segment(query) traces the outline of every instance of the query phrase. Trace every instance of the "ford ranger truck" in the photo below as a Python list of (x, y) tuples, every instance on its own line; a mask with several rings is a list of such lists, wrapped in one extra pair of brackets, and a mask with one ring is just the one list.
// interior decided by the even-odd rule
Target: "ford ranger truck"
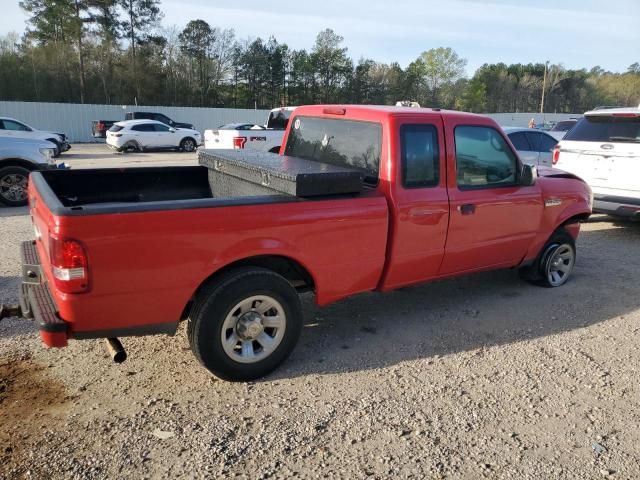
[(69, 340), (175, 333), (180, 321), (188, 322), (187, 335), (194, 354), (204, 367), (222, 379), (244, 381), (267, 375), (286, 359), (297, 342), (304, 319), (298, 293), (311, 291), (320, 306), (363, 292), (384, 292), (409, 285), (487, 270), (517, 268), (528, 281), (546, 287), (559, 287), (569, 280), (576, 258), (576, 242), (581, 222), (592, 214), (592, 190), (579, 177), (556, 169), (539, 169), (522, 163), (507, 137), (493, 120), (480, 115), (435, 109), (339, 105), (298, 107), (288, 125), (280, 154), (361, 170), (365, 187), (357, 194), (301, 198), (289, 195), (234, 195), (217, 197), (212, 192), (203, 166), (54, 171), (33, 172), (29, 184), (29, 207), (36, 239), (23, 244), (22, 314), (35, 317), (43, 342), (50, 347), (65, 347)]

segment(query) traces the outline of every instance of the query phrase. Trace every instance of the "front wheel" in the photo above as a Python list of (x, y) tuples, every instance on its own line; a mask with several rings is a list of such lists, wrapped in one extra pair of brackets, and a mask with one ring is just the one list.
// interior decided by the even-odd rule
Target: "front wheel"
[(576, 249), (574, 239), (564, 230), (559, 230), (553, 235), (545, 245), (533, 265), (520, 269), (521, 276), (529, 282), (549, 288), (558, 287), (565, 284), (568, 280), (572, 272), (576, 258)]
[(27, 191), (28, 179), (30, 172), (25, 168), (18, 166), (9, 166), (0, 169), (0, 203), (14, 207), (27, 205)]
[(194, 355), (208, 370), (218, 377), (230, 381), (249, 381), (266, 375), (274, 370), (290, 355), (298, 340), (302, 325), (302, 312), (298, 294), (287, 280), (275, 272), (261, 268), (241, 268), (226, 274), (216, 282), (204, 288), (197, 297), (189, 319), (188, 330), (189, 341)]

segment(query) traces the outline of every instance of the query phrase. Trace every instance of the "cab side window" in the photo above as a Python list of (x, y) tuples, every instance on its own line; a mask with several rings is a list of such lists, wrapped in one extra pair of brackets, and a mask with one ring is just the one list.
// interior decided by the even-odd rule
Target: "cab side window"
[(456, 152), (457, 184), (460, 189), (491, 188), (505, 186), (511, 186), (516, 184), (517, 158), (500, 133), (493, 128), (481, 126), (457, 126), (454, 133)]
[(406, 188), (432, 187), (439, 184), (439, 166), (440, 160), (437, 130), (435, 126), (426, 124), (405, 124), (400, 127), (401, 153), (402, 185)]

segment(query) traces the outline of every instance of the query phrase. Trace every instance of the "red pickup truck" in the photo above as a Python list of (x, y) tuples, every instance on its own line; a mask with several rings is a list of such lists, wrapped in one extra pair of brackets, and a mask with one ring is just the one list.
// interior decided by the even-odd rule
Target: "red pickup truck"
[(526, 278), (543, 286), (556, 287), (566, 283), (576, 260), (575, 242), (580, 225), (591, 213), (592, 191), (579, 177), (554, 169), (540, 170), (521, 162), (505, 134), (493, 120), (478, 115), (435, 109), (333, 105), (298, 107), (288, 126), (280, 154), (346, 166), (363, 171), (364, 187), (361, 193), (303, 198), (284, 195), (249, 195), (240, 193), (220, 198), (212, 194), (205, 167), (145, 168), (32, 172), (28, 198), (36, 239), (23, 245), (24, 280), (21, 305), (24, 315), (36, 318), (45, 345), (63, 348), (69, 339), (108, 338), (131, 335), (174, 334), (180, 321), (188, 320), (188, 337), (195, 356), (208, 369), (221, 378), (239, 381), (261, 377), (276, 368), (293, 351), (304, 319), (297, 293), (311, 290), (320, 306), (364, 291), (386, 291), (416, 283), (492, 269), (519, 268)]

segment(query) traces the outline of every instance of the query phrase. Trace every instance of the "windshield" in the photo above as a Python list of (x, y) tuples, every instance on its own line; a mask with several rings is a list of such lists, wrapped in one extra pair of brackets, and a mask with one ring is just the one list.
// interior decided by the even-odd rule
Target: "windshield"
[(564, 140), (581, 141), (624, 142), (629, 142), (640, 143), (640, 117), (636, 116), (629, 117), (611, 116), (595, 116), (582, 117), (564, 138)]
[(293, 121), (286, 144), (284, 154), (325, 163), (333, 165), (361, 170), (365, 175), (365, 182), (372, 184), (377, 184), (381, 151), (382, 128), (378, 123), (358, 121), (296, 116)]
[(285, 130), (288, 124), (288, 122), (293, 112), (292, 110), (283, 110), (272, 111), (269, 116), (267, 124), (267, 129)]
[(113, 124), (109, 129), (110, 132), (117, 132), (121, 131), (124, 127), (116, 124)]

